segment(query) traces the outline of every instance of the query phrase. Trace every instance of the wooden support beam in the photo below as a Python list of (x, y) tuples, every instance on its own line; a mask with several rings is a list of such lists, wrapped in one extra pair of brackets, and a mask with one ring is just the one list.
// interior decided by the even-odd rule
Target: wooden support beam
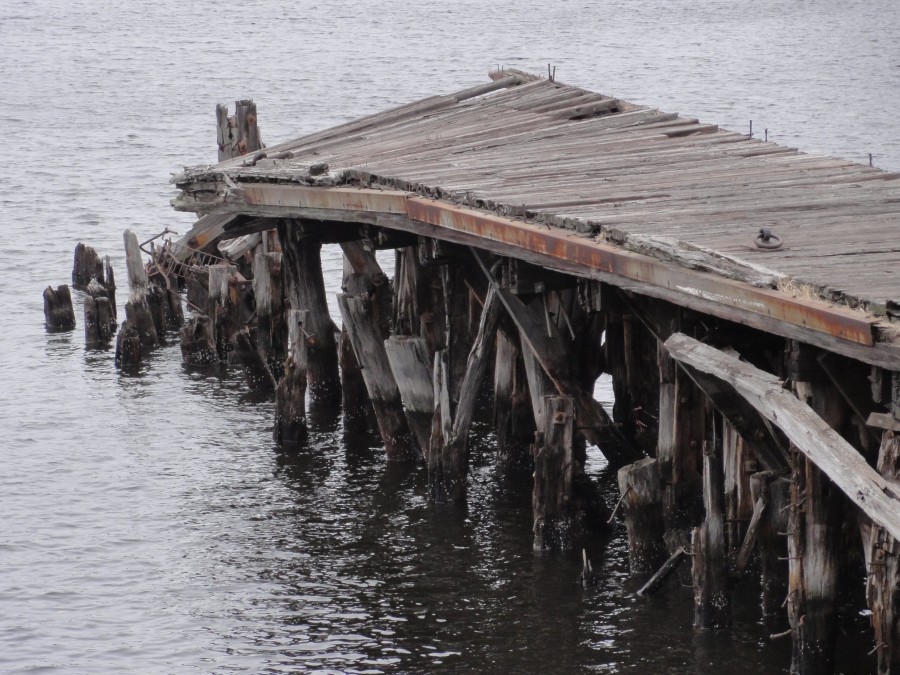
[(339, 294), (337, 298), (342, 318), (358, 361), (362, 367), (362, 374), (373, 406), (388, 459), (398, 461), (409, 461), (415, 458), (414, 446), (403, 409), (400, 393), (388, 360), (382, 331), (373, 298), (368, 294)]
[(570, 397), (574, 400), (577, 419), (577, 430), (590, 442), (598, 446), (607, 458), (614, 464), (623, 464), (640, 458), (641, 454), (624, 438), (597, 401), (575, 384), (576, 380), (571, 371), (571, 359), (564, 342), (553, 324), (549, 324), (521, 301), (517, 296), (505, 289), (497, 289), (500, 299), (519, 331), (522, 344), (527, 346), (560, 395)]
[(491, 347), (495, 340), (502, 312), (502, 306), (496, 285), (492, 283), (488, 289), (476, 334), (471, 346), (459, 391), (459, 397), (453, 421), (453, 437), (467, 440), (475, 409), (476, 402), (488, 367)]
[(706, 373), (729, 385), (767, 420), (782, 430), (794, 445), (860, 508), (876, 523), (883, 526), (894, 538), (900, 538), (900, 500), (897, 489), (867, 464), (860, 454), (807, 405), (785, 390), (778, 378), (684, 335), (675, 334), (664, 343), (670, 355), (688, 368), (692, 377), (697, 372)]
[(534, 445), (534, 482), (532, 500), (534, 523), (533, 531), (534, 535), (533, 548), (537, 550), (570, 550), (573, 545), (573, 530), (576, 526), (573, 516), (572, 499), (572, 489), (574, 470), (573, 445), (575, 405), (571, 397), (547, 396), (544, 403), (544, 423)]
[(275, 420), (273, 430), (274, 441), (282, 444), (293, 445), (305, 442), (307, 436), (306, 403), (308, 351), (307, 335), (303, 325), (309, 318), (309, 310), (289, 310), (287, 316), (288, 339), (289, 341), (288, 352), (283, 369), (284, 373), (277, 385), (276, 394)]

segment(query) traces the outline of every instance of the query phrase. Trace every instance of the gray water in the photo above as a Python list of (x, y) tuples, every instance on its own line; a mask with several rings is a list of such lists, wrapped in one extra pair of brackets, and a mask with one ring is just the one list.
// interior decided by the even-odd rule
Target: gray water
[[(310, 448), (288, 456), (271, 442), (272, 404), (253, 400), (236, 373), (197, 374), (182, 368), (177, 344), (157, 349), (134, 377), (116, 372), (111, 351), (84, 351), (82, 332), (47, 334), (42, 323), (41, 290), (68, 281), (74, 245), (81, 240), (112, 256), (118, 279), (125, 280), (120, 232), (131, 227), (144, 239), (168, 226), (184, 232), (191, 219), (168, 208), (170, 172), (215, 159), (213, 104), (251, 96), (259, 105), (263, 137), (269, 144), (403, 102), (483, 82), (497, 64), (543, 72), (553, 62), (558, 79), (741, 130), (769, 130), (769, 139), (811, 150), (900, 170), (900, 3), (884, 0), (698, 0), (379, 2), (253, 0), (218, 4), (183, 1), (7, 0), (0, 5), (0, 74), (2, 78), (0, 204), (0, 671), (89, 673), (274, 672), (783, 672), (789, 657), (789, 641), (769, 642), (768, 634), (784, 627), (759, 622), (752, 585), (738, 598), (734, 630), (717, 633), (693, 633), (691, 591), (674, 583), (653, 600), (635, 601), (621, 532), (591, 544), (599, 584), (584, 590), (574, 582), (581, 566), (575, 557), (532, 554), (527, 486), (504, 478), (493, 468), (489, 429), (476, 434), (468, 510), (453, 512), (427, 506), (421, 473), (387, 467), (375, 437), (345, 434), (339, 417), (323, 414), (313, 420)], [(843, 672), (870, 672), (872, 639), (857, 596), (845, 608), (839, 652)], [(326, 252), (329, 292), (339, 284), (339, 256)], [(594, 452), (589, 470), (603, 481), (603, 460)]]

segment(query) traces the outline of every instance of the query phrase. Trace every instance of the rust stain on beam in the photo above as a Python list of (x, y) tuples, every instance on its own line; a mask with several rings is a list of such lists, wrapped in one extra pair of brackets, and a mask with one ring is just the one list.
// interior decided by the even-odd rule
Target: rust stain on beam
[(557, 259), (571, 262), (631, 280), (662, 287), (825, 333), (866, 346), (874, 345), (873, 328), (876, 320), (859, 313), (831, 306), (823, 302), (792, 298), (774, 290), (759, 288), (706, 273), (683, 269), (643, 255), (633, 253), (562, 230), (542, 227), (437, 201), (411, 196), (408, 200), (408, 214), (410, 218), (445, 228), (463, 231), (484, 238), (503, 242)]
[(712, 305), (723, 306), (811, 330), (864, 346), (874, 346), (873, 329), (878, 320), (861, 312), (830, 305), (822, 301), (795, 298), (774, 290), (754, 286), (712, 274), (684, 268), (647, 256), (630, 252), (570, 231), (520, 221), (438, 200), (428, 199), (406, 191), (243, 183), (235, 193), (236, 201), (255, 207), (277, 207), (289, 209), (347, 211), (400, 215), (439, 228), (544, 256), (549, 266), (558, 261), (584, 268), (586, 277), (592, 271), (693, 297)]

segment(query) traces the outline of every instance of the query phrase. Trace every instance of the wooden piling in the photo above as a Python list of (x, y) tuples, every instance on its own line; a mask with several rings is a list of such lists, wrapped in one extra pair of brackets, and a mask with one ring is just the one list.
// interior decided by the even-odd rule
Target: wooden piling
[(49, 286), (43, 292), (45, 323), (48, 330), (72, 330), (76, 324), (71, 295), (68, 285), (63, 284), (54, 289)]
[(148, 304), (149, 282), (143, 262), (137, 236), (130, 230), (125, 230), (123, 237), (125, 245), (126, 257), (126, 266), (128, 274), (130, 291), (129, 300), (126, 304), (126, 321), (131, 323), (137, 330), (142, 347), (149, 347), (160, 343), (155, 323)]
[[(751, 475), (751, 492), (754, 503), (754, 518), (757, 504), (761, 512), (755, 534), (759, 560), (762, 616), (769, 617), (781, 613), (788, 590), (787, 540), (785, 535), (788, 531), (790, 499), (789, 488), (791, 483), (784, 471), (764, 471)], [(751, 540), (747, 545), (743, 560), (739, 555), (737, 566), (740, 573), (745, 569), (753, 544)]]
[(501, 329), (497, 331), (494, 373), (494, 423), (497, 435), (497, 445), (498, 461), (502, 470), (512, 470), (529, 467), (531, 463), (530, 447), (534, 440), (535, 425), (530, 402), (524, 363), (517, 333), (513, 327), (503, 328), (501, 322)]
[(721, 418), (716, 416), (712, 419), (715, 425), (712, 440), (704, 443), (703, 452), (703, 501), (706, 514), (702, 524), (693, 530), (692, 542), (693, 562), (692, 573), (694, 584), (695, 612), (694, 627), (699, 629), (728, 627), (731, 623), (731, 605), (725, 541), (724, 478), (722, 459)]
[(312, 401), (333, 402), (337, 403), (340, 399), (340, 380), (334, 324), (330, 317), (325, 293), (320, 254), (321, 244), (317, 239), (304, 237), (300, 225), (295, 221), (278, 221), (278, 234), (283, 253), (283, 262), (291, 308), (309, 311), (309, 320), (307, 325), (308, 367), (307, 373), (309, 394)]
[(276, 409), (273, 433), (276, 442), (288, 445), (294, 445), (305, 442), (307, 437), (306, 406), (308, 346), (305, 324), (309, 319), (309, 310), (289, 310), (287, 316), (287, 325), (289, 337), (288, 354), (283, 368), (284, 372), (276, 387)]
[[(866, 525), (863, 529), (863, 543), (868, 571), (866, 587), (867, 602), (872, 614), (871, 620), (874, 631), (875, 647), (878, 658), (877, 673), (884, 675), (900, 670), (900, 544), (880, 526), (871, 524), (866, 518)], [(900, 435), (890, 430), (883, 431), (877, 467), (880, 474), (889, 480), (896, 481), (900, 478)]]
[(237, 281), (239, 273), (235, 265), (227, 263), (208, 266), (208, 299), (206, 312), (212, 321), (217, 353), (220, 360), (227, 361), (229, 353), (233, 350), (233, 337), (242, 326), (239, 317)]
[(95, 278), (90, 280), (85, 290), (84, 305), (85, 333), (85, 342), (87, 347), (97, 347), (108, 342), (116, 330), (116, 323), (107, 293), (107, 289), (103, 288), (98, 280)]
[[(836, 487), (809, 458), (795, 450), (791, 453), (792, 481), (790, 488), (790, 515), (788, 533), (789, 582), (787, 608), (792, 632), (792, 672), (809, 673), (832, 673), (834, 668), (834, 651), (837, 632), (837, 590), (841, 553), (842, 498)], [(799, 343), (790, 342), (787, 368), (794, 393), (800, 400), (806, 402), (831, 428), (840, 427), (841, 410), (835, 404), (839, 403), (822, 373), (813, 350)]]
[(367, 294), (352, 295), (339, 293), (337, 300), (343, 320), (356, 356), (362, 367), (362, 374), (375, 412), (388, 460), (405, 461), (413, 459), (415, 454), (399, 391), (390, 366), (372, 298)]
[(662, 516), (662, 490), (656, 458), (647, 458), (620, 468), (617, 475), (623, 514), (627, 529), (630, 569), (632, 574), (640, 574), (656, 570), (666, 559), (668, 555), (664, 539), (665, 526)]
[(72, 276), (72, 287), (78, 290), (85, 290), (92, 279), (97, 279), (102, 285), (104, 282), (104, 267), (99, 256), (94, 248), (85, 245), (80, 242), (75, 246)]
[(285, 301), (281, 253), (257, 253), (254, 258), (252, 286), (255, 299), (257, 327), (256, 332), (256, 344), (261, 356), (274, 375), (279, 376), (284, 363), (288, 338), (285, 317)]
[(397, 385), (409, 425), (415, 435), (423, 455), (427, 460), (435, 403), (432, 376), (433, 366), (429, 357), (427, 343), (424, 338), (408, 336), (391, 336), (385, 343), (386, 354)]
[(125, 370), (133, 369), (140, 365), (142, 358), (142, 350), (141, 337), (137, 326), (132, 322), (127, 319), (122, 323), (117, 335), (115, 359), (116, 365)]
[(534, 448), (534, 480), (532, 497), (534, 550), (569, 550), (573, 547), (575, 523), (572, 508), (572, 488), (574, 468), (573, 447), (575, 404), (571, 397), (547, 396), (544, 403), (543, 427), (537, 436)]

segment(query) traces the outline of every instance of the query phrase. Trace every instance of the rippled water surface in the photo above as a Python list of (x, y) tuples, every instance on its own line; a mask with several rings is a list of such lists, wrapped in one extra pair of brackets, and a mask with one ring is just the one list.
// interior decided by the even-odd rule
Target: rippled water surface
[[(527, 488), (494, 470), (488, 429), (477, 433), (468, 509), (457, 513), (427, 506), (421, 472), (398, 471), (384, 463), (376, 438), (345, 435), (340, 418), (326, 411), (315, 417), (309, 450), (280, 455), (271, 441), (272, 403), (253, 400), (235, 373), (196, 374), (182, 368), (177, 344), (156, 350), (135, 377), (117, 373), (111, 351), (85, 352), (82, 332), (47, 334), (42, 326), (41, 289), (68, 281), (74, 245), (81, 240), (110, 255), (122, 281), (121, 230), (132, 227), (144, 239), (169, 226), (184, 232), (191, 220), (170, 210), (168, 176), (183, 165), (214, 161), (214, 103), (252, 96), (259, 105), (264, 138), (270, 143), (406, 101), (479, 83), (496, 64), (541, 71), (552, 61), (559, 79), (742, 130), (751, 119), (774, 140), (804, 148), (900, 170), (900, 3), (883, 1), (681, 0), (433, 2), (280, 2), (265, 0), (226, 3), (25, 0), (0, 4), (3, 158), (0, 168), (0, 633), (0, 671), (21, 672), (574, 672), (779, 672), (786, 668), (790, 645), (767, 640), (775, 628), (758, 622), (753, 588), (737, 601), (735, 629), (721, 633), (693, 633), (691, 593), (676, 583), (650, 601), (633, 600), (621, 532), (591, 547), (599, 585), (582, 590), (577, 558), (532, 555)], [(840, 657), (845, 672), (870, 671), (871, 637), (851, 610), (842, 630)], [(339, 256), (326, 251), (326, 278), (332, 294), (339, 283)], [(590, 469), (602, 481), (603, 463), (595, 456)]]

